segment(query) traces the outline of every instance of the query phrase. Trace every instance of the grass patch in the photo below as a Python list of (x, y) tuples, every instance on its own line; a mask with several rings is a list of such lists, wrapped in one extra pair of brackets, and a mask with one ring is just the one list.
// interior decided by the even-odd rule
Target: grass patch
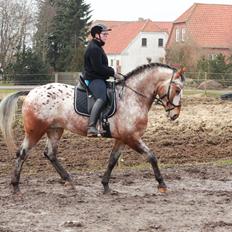
[(224, 160), (218, 160), (212, 163), (218, 166), (223, 166), (232, 165), (232, 159), (225, 159), (227, 160), (223, 159)]
[(15, 92), (15, 90), (3, 89), (1, 90), (0, 91), (0, 101), (4, 98), (10, 94)]
[[(175, 163), (162, 163), (158, 162), (160, 169), (175, 168), (186, 166), (201, 166), (208, 165), (225, 166), (232, 165), (232, 159), (222, 159), (218, 160), (205, 162), (191, 162), (189, 163), (187, 162), (183, 164)], [(122, 170), (147, 170), (152, 169), (151, 164), (147, 162), (141, 162), (140, 164), (134, 165), (130, 165), (130, 166), (123, 164), (123, 162), (122, 161), (118, 168)]]
[(11, 83), (9, 83), (3, 82), (5, 83), (1, 82), (0, 81), (0, 86), (13, 86), (15, 84)]
[(0, 89), (0, 93), (10, 93), (17, 92), (15, 90), (11, 89)]

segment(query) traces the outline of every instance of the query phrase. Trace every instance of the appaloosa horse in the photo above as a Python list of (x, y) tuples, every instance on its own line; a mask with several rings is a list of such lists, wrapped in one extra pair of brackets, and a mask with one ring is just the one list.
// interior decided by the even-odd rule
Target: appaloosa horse
[[(148, 120), (148, 113), (154, 100), (158, 101), (168, 113), (168, 117), (173, 121), (179, 116), (181, 107), (181, 99), (184, 83), (183, 70), (176, 71), (176, 69), (166, 65), (157, 63), (151, 63), (139, 67), (129, 73), (125, 77), (125, 81), (116, 85), (116, 93), (117, 111), (109, 120), (112, 138), (116, 139), (111, 153), (107, 169), (104, 174), (102, 180), (105, 194), (109, 191), (109, 181), (111, 173), (120, 156), (121, 150), (127, 145), (136, 151), (141, 154), (145, 154), (153, 169), (155, 177), (158, 182), (158, 188), (161, 192), (165, 192), (167, 188), (159, 169), (155, 154), (146, 145), (141, 138), (146, 129)], [(81, 135), (86, 136), (88, 122), (88, 118), (77, 114), (74, 109), (74, 86), (57, 83), (53, 83), (34, 88), (32, 91), (23, 91), (15, 93), (3, 99), (0, 105), (0, 124), (2, 132), (9, 149), (15, 144), (11, 127), (13, 120), (18, 97), (27, 95), (23, 101), (22, 112), (25, 135), (24, 139), (16, 154), (16, 165), (12, 176), (11, 183), (15, 193), (20, 192), (19, 183), (22, 166), (28, 155), (28, 152), (34, 147), (44, 134), (47, 134), (47, 142), (44, 154), (52, 164), (63, 180), (67, 181), (74, 187), (71, 177), (62, 166), (56, 157), (58, 145), (57, 145), (65, 129)]]

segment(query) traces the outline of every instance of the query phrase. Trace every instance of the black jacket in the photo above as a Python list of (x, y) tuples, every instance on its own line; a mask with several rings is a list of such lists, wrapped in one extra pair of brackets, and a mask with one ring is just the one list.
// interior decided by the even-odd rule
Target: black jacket
[(89, 43), (84, 56), (84, 78), (88, 80), (99, 79), (107, 79), (111, 76), (114, 76), (114, 72), (115, 73), (113, 68), (108, 66), (108, 60), (106, 55), (99, 41), (98, 41), (94, 39), (89, 42)]

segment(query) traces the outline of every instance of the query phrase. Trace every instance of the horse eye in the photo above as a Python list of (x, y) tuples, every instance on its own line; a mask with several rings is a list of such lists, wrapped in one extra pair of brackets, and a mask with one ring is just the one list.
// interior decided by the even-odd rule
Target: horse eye
[(181, 91), (180, 89), (176, 89), (176, 94), (179, 95)]

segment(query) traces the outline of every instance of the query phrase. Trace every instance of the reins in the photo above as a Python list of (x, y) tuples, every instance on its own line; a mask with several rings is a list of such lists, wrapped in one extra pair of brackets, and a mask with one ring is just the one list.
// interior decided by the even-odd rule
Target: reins
[(122, 92), (125, 86), (126, 87), (138, 95), (144, 97), (145, 98), (149, 98), (149, 97), (141, 93), (134, 89), (129, 86), (128, 86), (124, 81), (123, 86), (121, 90)]
[(126, 77), (126, 76), (121, 73), (118, 73), (124, 77), (124, 80), (122, 80), (119, 82), (118, 83), (122, 84), (122, 86), (121, 90), (119, 94), (120, 99), (121, 98), (123, 93), (124, 87), (126, 87), (138, 95), (148, 99), (149, 97), (145, 95), (142, 93), (141, 93), (127, 85), (125, 81)]

